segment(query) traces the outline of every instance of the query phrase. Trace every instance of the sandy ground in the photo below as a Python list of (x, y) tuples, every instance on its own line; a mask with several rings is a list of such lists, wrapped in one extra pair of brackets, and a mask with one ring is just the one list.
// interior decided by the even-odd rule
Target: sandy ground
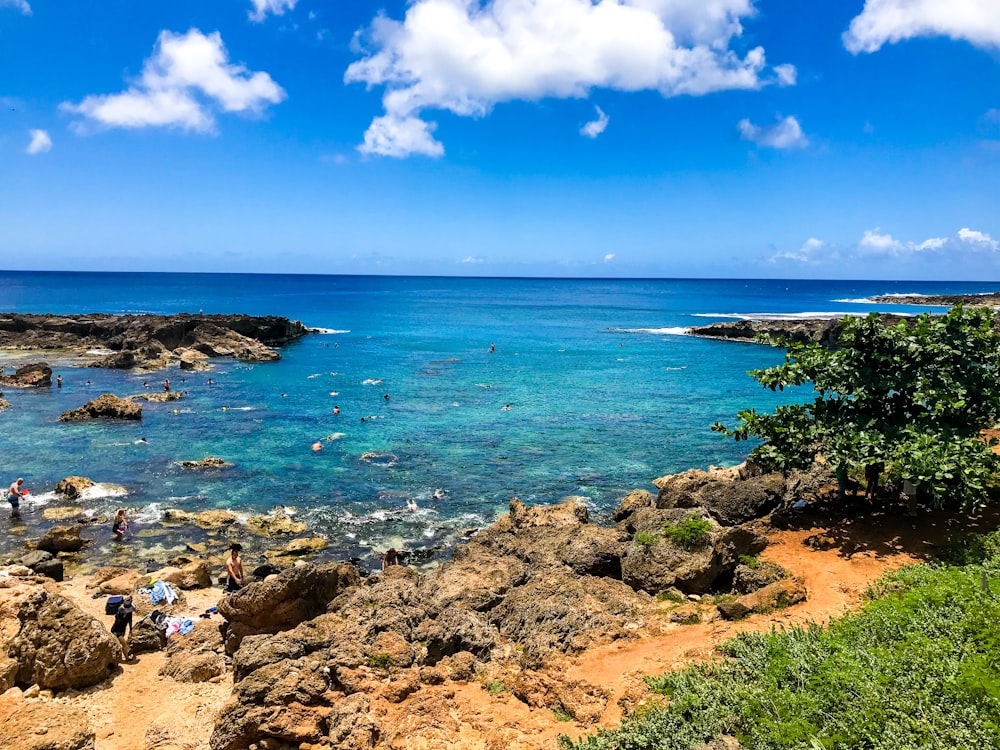
[[(771, 544), (761, 557), (776, 562), (806, 581), (808, 600), (787, 609), (733, 623), (717, 620), (689, 625), (673, 624), (664, 616), (663, 623), (631, 639), (595, 647), (548, 670), (567, 681), (578, 680), (605, 688), (612, 695), (597, 725), (614, 727), (623, 715), (619, 700), (641, 687), (641, 676), (675, 669), (695, 660), (712, 658), (716, 645), (744, 630), (759, 631), (811, 621), (824, 622), (859, 604), (868, 585), (886, 571), (929, 557), (953, 532), (970, 528), (968, 519), (923, 517), (920, 521), (871, 515), (861, 521), (844, 519), (814, 527), (804, 518), (793, 527), (771, 532)], [(207, 750), (215, 715), (231, 691), (231, 677), (219, 683), (192, 685), (157, 676), (165, 657), (162, 653), (141, 654), (136, 663), (122, 665), (111, 681), (73, 696), (70, 701), (86, 710), (97, 735), (96, 750)], [(491, 696), (481, 682), (425, 687), (403, 704), (381, 706), (382, 722), (409, 728), (393, 740), (390, 746), (415, 750), (439, 748), (530, 750), (555, 747), (556, 736), (565, 732), (574, 738), (595, 728), (572, 721), (560, 721), (549, 709), (528, 707), (509, 693)], [(111, 618), (103, 614), (103, 598), (93, 599), (82, 575), (60, 585), (64, 593), (110, 626)], [(188, 592), (191, 615), (196, 616), (221, 598), (220, 589)], [(146, 740), (165, 730), (175, 738), (172, 744), (159, 745)], [(821, 535), (825, 549), (816, 549), (805, 541)], [(199, 621), (199, 626), (218, 626), (220, 618)]]

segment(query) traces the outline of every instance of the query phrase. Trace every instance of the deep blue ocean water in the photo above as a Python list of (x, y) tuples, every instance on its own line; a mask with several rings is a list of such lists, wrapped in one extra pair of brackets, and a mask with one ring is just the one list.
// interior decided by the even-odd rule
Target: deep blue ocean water
[[(684, 328), (740, 315), (802, 315), (873, 310), (919, 312), (924, 308), (849, 302), (884, 293), (948, 293), (993, 291), (996, 283), (732, 280), (553, 280), (185, 274), (0, 273), (0, 311), (46, 313), (242, 313), (283, 315), (332, 332), (309, 336), (283, 349), (280, 363), (252, 365), (218, 360), (205, 373), (165, 373), (189, 397), (177, 403), (145, 404), (142, 424), (61, 424), (58, 415), (106, 391), (124, 395), (158, 389), (164, 375), (56, 367), (66, 383), (62, 389), (5, 392), (14, 407), (0, 414), (3, 483), (23, 475), (34, 496), (22, 513), (30, 532), (49, 523), (40, 516), (60, 478), (78, 474), (127, 488), (127, 497), (93, 497), (85, 509), (103, 514), (127, 504), (150, 545), (174, 550), (179, 540), (155, 535), (161, 510), (227, 508), (250, 515), (283, 503), (297, 508), (297, 517), (330, 540), (330, 555), (372, 559), (389, 545), (448, 550), (462, 529), (492, 522), (514, 496), (534, 503), (553, 503), (570, 496), (585, 497), (596, 515), (606, 513), (631, 489), (685, 468), (737, 464), (748, 450), (709, 431), (716, 420), (732, 423), (739, 408), (767, 408), (797, 395), (765, 393), (745, 372), (780, 362), (781, 353), (763, 346), (703, 340), (679, 334)], [(184, 471), (178, 462), (211, 454), (233, 462), (234, 468), (213, 472)], [(0, 550), (21, 545), (4, 512), (0, 513)], [(101, 532), (96, 550), (120, 555)], [(309, 447), (319, 439), (326, 447), (316, 454)]]

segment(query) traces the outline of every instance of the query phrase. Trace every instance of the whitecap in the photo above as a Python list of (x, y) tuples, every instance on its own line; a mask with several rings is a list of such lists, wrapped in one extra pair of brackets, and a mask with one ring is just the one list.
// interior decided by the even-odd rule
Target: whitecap
[(114, 350), (103, 348), (92, 349), (86, 350), (86, 353), (90, 355), (103, 356), (107, 356), (115, 354)]
[(229, 407), (228, 410), (235, 411), (252, 411), (256, 409), (256, 407), (250, 406), (243, 406), (239, 407)]
[(321, 373), (314, 373), (316, 374), (311, 374), (307, 376), (307, 379), (313, 379), (321, 376)]
[(324, 439), (327, 441), (333, 441), (338, 440), (346, 436), (346, 433), (340, 432), (336, 432), (329, 435)]
[(641, 328), (619, 329), (611, 329), (617, 332), (662, 335), (687, 335), (691, 332), (689, 327), (662, 327), (660, 328)]
[(842, 298), (830, 300), (832, 302), (836, 303), (859, 304), (878, 304), (871, 298)]
[(368, 385), (379, 384), (383, 381), (380, 379), (368, 378), (363, 381), (363, 384)]
[(103, 483), (95, 483), (94, 485), (81, 491), (79, 499), (85, 501), (91, 501), (99, 499), (125, 496), (129, 493), (126, 488), (115, 485)]
[(328, 394), (332, 397), (335, 397), (339, 395), (340, 395), (338, 391), (332, 391)]
[(678, 371), (687, 369), (687, 366), (678, 366), (676, 367), (665, 367), (664, 369), (668, 371)]
[(325, 328), (323, 327), (312, 327), (306, 329), (310, 333), (327, 335), (342, 334), (349, 334), (351, 330)]

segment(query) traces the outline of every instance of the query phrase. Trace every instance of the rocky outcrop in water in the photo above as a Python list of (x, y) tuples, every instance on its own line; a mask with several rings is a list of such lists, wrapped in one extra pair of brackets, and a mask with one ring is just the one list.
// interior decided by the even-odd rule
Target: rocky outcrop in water
[(960, 304), (967, 306), (985, 306), (996, 307), (1000, 306), (1000, 292), (994, 292), (983, 294), (927, 295), (912, 294), (903, 296), (895, 295), (881, 295), (870, 298), (872, 302), (890, 304), (906, 304), (926, 306), (953, 306)]
[[(830, 348), (836, 347), (842, 328), (842, 318), (838, 317), (788, 320), (739, 320), (722, 322), (689, 328), (689, 334), (696, 336), (750, 343), (760, 343), (759, 338), (778, 340), (785, 340), (797, 343), (817, 343)], [(909, 318), (890, 314), (883, 314), (878, 317), (886, 325), (894, 325)]]
[(201, 459), (193, 460), (185, 460), (181, 462), (182, 467), (186, 469), (210, 469), (226, 467), (231, 465), (221, 458), (212, 456), (208, 456)]
[(96, 485), (90, 478), (79, 476), (70, 476), (64, 478), (56, 485), (55, 492), (60, 495), (69, 500), (79, 499), (85, 490), (86, 490)]
[(7, 375), (0, 375), (0, 386), (20, 388), (43, 387), (51, 386), (52, 369), (45, 363), (23, 365), (15, 370), (14, 374)]
[(8, 313), (0, 315), (0, 349), (72, 349), (81, 351), (105, 348), (111, 352), (94, 362), (93, 366), (123, 369), (162, 369), (175, 360), (180, 361), (186, 369), (197, 369), (206, 357), (231, 357), (250, 362), (270, 362), (281, 357), (272, 347), (285, 345), (306, 334), (309, 330), (299, 322), (276, 316), (222, 315), (120, 315), (94, 314), (74, 316), (27, 315)]
[(142, 420), (142, 406), (128, 399), (118, 397), (113, 394), (106, 393), (76, 409), (64, 412), (59, 416), (59, 421), (70, 422), (88, 421), (93, 419)]

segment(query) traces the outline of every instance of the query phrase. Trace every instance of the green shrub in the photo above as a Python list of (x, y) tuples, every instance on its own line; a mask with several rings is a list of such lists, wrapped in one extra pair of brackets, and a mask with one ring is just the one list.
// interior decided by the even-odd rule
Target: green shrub
[(507, 688), (505, 684), (502, 680), (492, 680), (485, 686), (490, 695), (497, 695), (506, 692)]
[(747, 555), (741, 555), (738, 559), (740, 563), (753, 570), (758, 570), (761, 564), (761, 560), (759, 556)]
[(888, 574), (870, 592), (878, 596), (858, 611), (831, 622), (827, 628), (816, 624), (767, 633), (744, 633), (720, 646), (721, 659), (646, 680), (653, 690), (669, 699), (649, 710), (626, 718), (618, 729), (604, 730), (574, 742), (563, 734), (559, 745), (566, 750), (690, 750), (723, 734), (734, 736), (744, 747), (762, 750), (789, 748), (836, 750), (939, 750), (1000, 748), (1000, 555), (997, 551), (998, 534), (978, 545), (970, 545), (970, 560), (978, 548), (986, 557), (962, 566), (920, 564)]
[(551, 709), (552, 712), (556, 719), (561, 722), (567, 722), (575, 720), (575, 716), (569, 711), (562, 707), (556, 707)]
[(669, 601), (675, 603), (681, 603), (685, 601), (685, 597), (681, 594), (675, 591), (664, 591), (657, 594), (656, 599), (659, 602)]
[(380, 669), (388, 669), (392, 664), (392, 658), (389, 654), (379, 653), (381, 654), (376, 654), (369, 657), (367, 662), (369, 667)]
[(639, 531), (634, 534), (633, 540), (636, 544), (645, 547), (652, 547), (660, 537), (659, 535), (652, 532)]
[(691, 549), (701, 544), (707, 539), (712, 526), (711, 522), (696, 516), (690, 516), (675, 524), (665, 524), (662, 531), (676, 545), (686, 549)]

